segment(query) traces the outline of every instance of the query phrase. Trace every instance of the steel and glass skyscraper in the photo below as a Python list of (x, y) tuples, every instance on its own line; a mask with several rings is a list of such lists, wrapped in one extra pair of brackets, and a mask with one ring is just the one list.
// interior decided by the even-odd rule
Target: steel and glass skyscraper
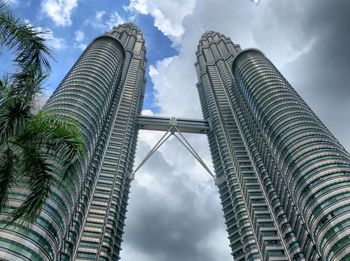
[(228, 38), (216, 32), (207, 32), (202, 37), (198, 46), (196, 67), (198, 78), (198, 89), (204, 117), (211, 122), (212, 130), (208, 135), (212, 155), (234, 260), (350, 260), (350, 156), (275, 67), (259, 50), (253, 49), (242, 50)]
[[(65, 236), (64, 244), (60, 250), (60, 260), (117, 260), (119, 256), (130, 184), (128, 176), (132, 171), (136, 146), (138, 117), (141, 112), (144, 92), (145, 80), (146, 52), (142, 33), (137, 27), (129, 23), (115, 28), (109, 33), (94, 40), (77, 62), (48, 103), (51, 108), (57, 113), (65, 113), (66, 105), (61, 106), (61, 102), (71, 103), (67, 97), (72, 97), (70, 88), (74, 86), (76, 82), (83, 81), (80, 88), (76, 90), (78, 97), (87, 97), (82, 106), (75, 104), (74, 107), (82, 107), (91, 109), (84, 120), (79, 118), (86, 126), (86, 130), (98, 132), (93, 135), (87, 134), (87, 142), (95, 141), (87, 151), (93, 152), (87, 168), (87, 175), (82, 186), (78, 204), (74, 210), (73, 217), (70, 221), (69, 231)], [(95, 107), (91, 107), (90, 101), (94, 100)], [(78, 111), (76, 115), (80, 117), (82, 113)], [(78, 98), (71, 101), (77, 103)], [(90, 117), (96, 112), (96, 117)], [(56, 97), (62, 97), (61, 101)], [(81, 93), (87, 92), (86, 96)], [(101, 117), (100, 122), (97, 117)]]
[[(114, 28), (109, 32), (95, 39), (86, 49), (50, 98), (44, 108), (45, 112), (64, 115), (75, 120), (80, 124), (87, 152), (81, 160), (77, 174), (71, 177), (69, 184), (62, 185), (57, 177), (51, 196), (45, 204), (38, 220), (30, 226), (19, 224), (0, 228), (0, 260), (118, 260), (122, 237), (133, 164), (138, 130), (142, 129), (166, 131), (171, 135), (182, 132), (207, 134), (216, 174), (215, 180), (219, 190), (234, 260), (323, 260), (327, 261), (350, 260), (350, 156), (268, 59), (257, 49), (243, 50), (224, 35), (214, 32), (206, 32), (198, 44), (196, 68), (198, 79), (197, 86), (205, 120), (195, 120), (160, 117), (140, 116), (143, 99), (145, 82), (146, 52), (142, 32), (134, 25), (129, 23)], [(9, 196), (10, 207), (17, 207), (29, 193), (24, 187), (16, 186)], [(180, 140), (202, 164), (208, 169), (187, 141)], [(161, 145), (169, 136), (154, 147)]]
[[(118, 260), (130, 183), (128, 175), (132, 170), (138, 129), (137, 120), (142, 108), (145, 80), (146, 53), (143, 36), (140, 30), (132, 24), (124, 24), (97, 38), (88, 46), (50, 98), (44, 108), (46, 112), (64, 115), (75, 120), (80, 124), (87, 152), (81, 160), (79, 169), (74, 177), (63, 187), (57, 179), (51, 196), (45, 204), (37, 222), (29, 227), (18, 225), (6, 227), (0, 230), (0, 260)], [(27, 193), (22, 187), (14, 188), (9, 198), (10, 205), (16, 207)]]

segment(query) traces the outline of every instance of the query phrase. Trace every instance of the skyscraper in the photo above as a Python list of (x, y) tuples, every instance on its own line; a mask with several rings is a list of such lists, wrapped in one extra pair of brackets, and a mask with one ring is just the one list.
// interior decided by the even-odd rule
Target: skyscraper
[[(123, 229), (130, 184), (127, 174), (132, 172), (138, 130), (137, 125), (137, 120), (142, 108), (145, 80), (146, 52), (142, 33), (137, 27), (130, 23), (121, 25), (105, 35), (94, 40), (77, 62), (48, 103), (56, 113), (63, 113), (67, 106), (55, 101), (62, 91), (62, 100), (71, 103), (64, 95), (72, 97), (71, 91), (64, 92), (74, 86), (73, 82), (84, 81), (77, 91), (79, 97), (86, 97), (83, 107), (91, 109), (86, 118), (86, 130), (100, 133), (92, 135), (87, 133), (87, 141), (95, 141), (88, 150), (92, 152), (90, 161), (87, 168), (87, 175), (82, 186), (78, 204), (74, 210), (73, 217), (70, 221), (70, 230), (65, 236), (64, 244), (60, 251), (62, 260), (112, 260), (118, 260)], [(92, 112), (96, 112), (96, 119), (91, 118)], [(83, 114), (79, 111), (75, 114), (79, 117)], [(85, 96), (80, 92), (90, 92)], [(94, 107), (90, 107), (92, 100)], [(76, 98), (71, 102), (76, 103)]]
[[(198, 44), (196, 68), (198, 79), (197, 86), (205, 120), (195, 120), (160, 117), (140, 117), (143, 99), (145, 82), (146, 51), (142, 34), (137, 27), (129, 23), (114, 28), (109, 32), (95, 39), (86, 49), (50, 98), (44, 108), (47, 113), (54, 113), (67, 116), (79, 122), (83, 135), (87, 152), (81, 160), (79, 168), (68, 184), (61, 185), (57, 177), (51, 196), (45, 204), (38, 220), (29, 227), (19, 224), (2, 228), (0, 232), (0, 260), (118, 260), (123, 231), (138, 130), (142, 128), (152, 130), (165, 130), (170, 136), (177, 132), (207, 134), (216, 175), (215, 180), (219, 190), (234, 260), (323, 260), (330, 261), (350, 259), (350, 156), (268, 59), (257, 49), (243, 50), (224, 35), (214, 32), (206, 32)], [(28, 193), (22, 186), (16, 186), (9, 197), (10, 207), (17, 207)], [(206, 167), (188, 142), (183, 145)], [(162, 144), (169, 136), (155, 145)]]
[[(85, 143), (87, 153), (81, 161), (79, 172), (63, 187), (58, 180), (54, 186), (52, 195), (47, 201), (37, 222), (29, 227), (17, 225), (0, 230), (0, 260), (118, 260), (130, 183), (127, 174), (132, 171), (138, 129), (137, 122), (142, 106), (145, 82), (144, 76), (146, 63), (146, 53), (143, 36), (140, 30), (132, 24), (124, 24), (97, 38), (88, 46), (50, 98), (44, 108), (46, 112), (64, 115), (79, 122)], [(13, 207), (18, 205), (27, 191), (19, 187), (15, 189), (8, 199)]]
[(207, 32), (202, 37), (198, 46), (196, 68), (199, 81), (197, 85), (204, 117), (211, 122), (212, 130), (208, 135), (210, 148), (218, 181), (218, 185), (234, 260), (350, 260), (350, 156), (275, 67), (259, 50), (253, 49), (242, 50), (228, 38), (216, 32)]

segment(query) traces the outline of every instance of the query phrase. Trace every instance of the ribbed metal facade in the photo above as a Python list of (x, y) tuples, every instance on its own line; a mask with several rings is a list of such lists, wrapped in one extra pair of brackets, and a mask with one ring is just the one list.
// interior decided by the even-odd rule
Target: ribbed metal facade
[(144, 77), (146, 64), (145, 55), (146, 54), (143, 37), (140, 31), (135, 27), (128, 25), (124, 26), (120, 26), (112, 32), (113, 37), (117, 37), (124, 46), (126, 54), (120, 82), (116, 97), (109, 112), (110, 116), (108, 121), (110, 125), (106, 134), (101, 136), (104, 145), (103, 152), (99, 158), (99, 163), (96, 167), (97, 173), (92, 185), (88, 182), (85, 189), (90, 190), (91, 197), (88, 204), (81, 204), (87, 209), (82, 222), (82, 229), (78, 239), (77, 247), (73, 254), (75, 260), (117, 260), (119, 256), (130, 184), (127, 174), (132, 172), (136, 143), (138, 129), (137, 124), (138, 117), (141, 111), (144, 92), (145, 81)]
[[(274, 66), (260, 51), (253, 49), (243, 50), (224, 35), (214, 32), (206, 32), (198, 44), (196, 68), (198, 79), (197, 85), (205, 121), (196, 121), (206, 127), (207, 132), (231, 248), (234, 260), (310, 260), (341, 261), (350, 260), (350, 156)], [(144, 94), (146, 55), (143, 36), (139, 29), (132, 24), (124, 24), (97, 38), (88, 46), (44, 107), (45, 112), (64, 115), (77, 121), (82, 131), (87, 152), (81, 160), (79, 170), (66, 185), (60, 186), (59, 178), (36, 223), (28, 227), (20, 225), (5, 227), (0, 230), (0, 260), (118, 260), (120, 251), (130, 183), (129, 176), (132, 172), (138, 128), (147, 126), (138, 124)], [(29, 193), (23, 187), (17, 185), (9, 195), (10, 208), (17, 207)], [(158, 130), (165, 127), (159, 123), (163, 118), (155, 118)]]
[[(80, 169), (67, 185), (54, 187), (52, 195), (47, 201), (37, 222), (28, 228), (20, 225), (10, 227), (0, 230), (0, 260), (118, 260), (130, 184), (127, 175), (132, 172), (138, 130), (137, 122), (142, 106), (145, 82), (144, 76), (146, 63), (144, 41), (143, 36), (139, 29), (132, 24), (124, 24), (95, 39), (86, 49), (50, 98), (44, 108), (45, 112), (64, 115), (78, 121), (85, 141), (86, 153), (80, 163)], [(10, 196), (10, 205), (17, 206), (22, 201), (27, 192), (18, 186)]]
[(350, 260), (350, 156), (268, 59), (259, 50), (251, 49), (243, 51), (228, 38), (215, 32), (208, 32), (203, 35), (198, 47), (196, 68), (199, 81), (198, 88), (204, 117), (210, 120), (213, 128), (208, 137), (216, 174), (234, 260)]

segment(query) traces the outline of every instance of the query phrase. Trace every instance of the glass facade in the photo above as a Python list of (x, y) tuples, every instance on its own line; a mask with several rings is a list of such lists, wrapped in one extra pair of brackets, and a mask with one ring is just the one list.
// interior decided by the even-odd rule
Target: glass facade
[[(206, 32), (199, 42), (195, 66), (198, 78), (197, 86), (204, 118), (210, 123), (208, 138), (234, 261), (245, 260), (312, 260), (341, 261), (350, 260), (350, 156), (268, 59), (257, 49), (243, 50), (224, 35), (214, 32)], [(50, 98), (44, 108), (45, 112), (64, 115), (77, 121), (82, 131), (87, 152), (81, 160), (79, 169), (67, 184), (61, 185), (58, 176), (51, 195), (45, 204), (38, 220), (29, 227), (18, 224), (0, 229), (0, 260), (118, 260), (120, 251), (128, 198), (138, 130), (138, 117), (141, 111), (145, 84), (146, 51), (142, 32), (134, 25), (129, 23), (113, 28), (111, 32), (97, 38), (89, 45)], [(9, 211), (19, 205), (29, 193), (19, 183), (9, 195)]]
[(198, 79), (198, 88), (204, 117), (211, 121), (213, 128), (208, 137), (216, 174), (234, 260), (348, 260), (350, 255), (349, 203), (350, 183), (350, 156), (268, 59), (259, 51), (254, 49), (242, 50), (228, 38), (216, 32), (206, 32), (198, 44), (196, 68)]
[[(145, 80), (146, 53), (143, 36), (140, 30), (132, 24), (125, 24), (114, 28), (108, 33), (97, 38), (88, 46), (45, 105), (44, 110), (48, 113), (64, 115), (77, 121), (82, 132), (87, 152), (81, 160), (79, 169), (66, 186), (59, 186), (60, 182), (58, 178), (51, 197), (47, 201), (37, 222), (29, 227), (17, 225), (0, 229), (0, 260), (118, 260), (130, 185), (128, 174), (132, 172), (138, 128), (137, 119), (141, 111), (144, 92)], [(16, 207), (25, 198), (27, 191), (19, 186), (14, 189), (9, 198), (11, 207)]]

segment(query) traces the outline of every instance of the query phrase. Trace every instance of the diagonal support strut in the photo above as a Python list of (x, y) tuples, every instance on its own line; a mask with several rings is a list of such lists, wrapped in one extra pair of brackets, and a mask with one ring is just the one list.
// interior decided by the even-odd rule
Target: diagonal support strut
[[(170, 118), (170, 127), (160, 139), (154, 146), (141, 162), (135, 169), (133, 172), (128, 175), (129, 179), (133, 180), (135, 178), (135, 174), (147, 161), (161, 146), (163, 144), (168, 140), (170, 136), (175, 136), (175, 137), (194, 157), (202, 166), (214, 180), (215, 184), (217, 184), (217, 179), (216, 177), (202, 159), (189, 142), (184, 136), (176, 125), (177, 125), (177, 122), (175, 118)], [(177, 132), (180, 135), (176, 135)]]
[(135, 174), (147, 161), (153, 154), (153, 153), (157, 151), (166, 140), (172, 135), (170, 131), (171, 128), (169, 128), (169, 129), (161, 138), (155, 145), (151, 150), (141, 162), (135, 170), (131, 173), (130, 173), (129, 177), (132, 181), (135, 177)]

